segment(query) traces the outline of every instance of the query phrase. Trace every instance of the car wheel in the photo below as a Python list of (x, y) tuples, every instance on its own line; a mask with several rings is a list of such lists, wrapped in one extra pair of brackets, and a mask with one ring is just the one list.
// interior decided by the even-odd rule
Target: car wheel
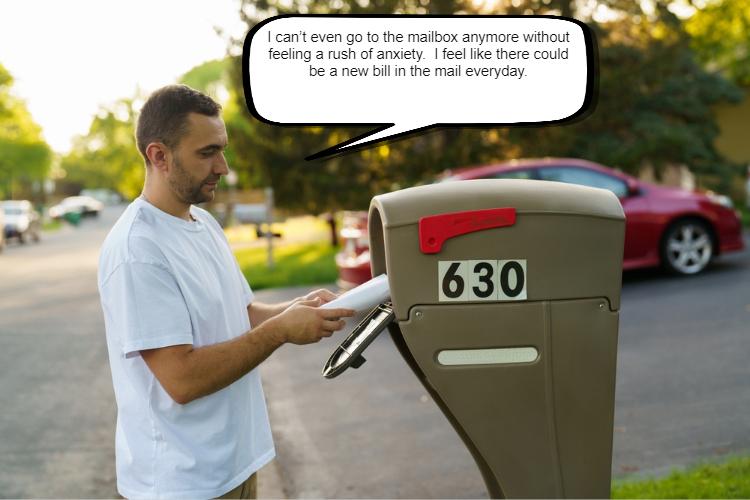
[(709, 226), (704, 222), (697, 220), (682, 220), (672, 225), (667, 231), (663, 239), (662, 248), (662, 261), (667, 270), (676, 274), (689, 275), (696, 274), (704, 270), (711, 260), (714, 254), (714, 244)]
[(25, 244), (26, 242), (26, 233), (24, 232), (19, 232), (17, 237), (18, 239), (19, 244)]

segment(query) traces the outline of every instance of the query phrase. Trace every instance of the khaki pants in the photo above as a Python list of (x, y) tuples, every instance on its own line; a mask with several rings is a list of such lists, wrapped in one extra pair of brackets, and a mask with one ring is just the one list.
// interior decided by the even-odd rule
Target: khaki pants
[(218, 498), (225, 499), (257, 499), (257, 473), (254, 473), (244, 482), (232, 490)]

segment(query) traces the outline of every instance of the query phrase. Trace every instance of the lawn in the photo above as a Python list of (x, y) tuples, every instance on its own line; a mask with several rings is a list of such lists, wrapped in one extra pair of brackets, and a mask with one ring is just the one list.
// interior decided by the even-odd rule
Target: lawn
[(633, 481), (625, 480), (614, 481), (612, 489), (612, 498), (656, 498), (669, 499), (750, 498), (750, 457), (735, 457), (721, 463), (703, 464), (681, 471), (672, 472), (669, 476), (659, 479), (650, 479)]
[(53, 219), (43, 223), (42, 230), (45, 231), (49, 232), (59, 230), (62, 226), (62, 222), (59, 220), (55, 220)]
[(265, 247), (250, 248), (237, 250), (235, 254), (241, 268), (251, 287), (255, 290), (266, 288), (333, 283), (337, 278), (337, 270), (334, 259), (334, 255), (338, 249), (331, 246), (329, 242), (290, 244), (274, 247), (273, 253), (275, 266), (269, 270), (267, 263), (267, 251)]
[(269, 269), (267, 265), (267, 248), (264, 239), (258, 240), (255, 231), (255, 226), (249, 225), (236, 226), (225, 229), (228, 240), (235, 247), (234, 251), (243, 272), (254, 291), (267, 288), (323, 284), (336, 282), (338, 274), (334, 258), (338, 249), (330, 245), (330, 229), (323, 219), (313, 216), (289, 217), (283, 222), (273, 223), (272, 232), (282, 235), (281, 239), (274, 239), (273, 245), (274, 267)]

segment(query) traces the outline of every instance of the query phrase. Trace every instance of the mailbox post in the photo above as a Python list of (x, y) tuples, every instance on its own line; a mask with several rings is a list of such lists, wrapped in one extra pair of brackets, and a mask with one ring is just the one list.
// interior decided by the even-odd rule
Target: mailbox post
[(610, 489), (615, 375), (625, 217), (618, 199), (609, 191), (551, 182), (514, 180), (478, 180), (422, 186), (377, 196), (370, 205), (369, 226), (373, 277), (387, 272), (395, 320), (387, 327), (401, 353), (473, 455), (492, 497), (609, 497)]

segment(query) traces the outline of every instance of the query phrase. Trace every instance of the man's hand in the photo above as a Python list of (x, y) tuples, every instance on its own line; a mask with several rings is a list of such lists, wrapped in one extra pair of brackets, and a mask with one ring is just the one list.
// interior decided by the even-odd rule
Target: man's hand
[(336, 295), (326, 290), (317, 290), (294, 302), (280, 314), (269, 320), (268, 325), (278, 336), (278, 340), (282, 343), (306, 344), (318, 342), (324, 337), (328, 337), (345, 326), (345, 321), (340, 318), (353, 316), (356, 311), (349, 309), (321, 309), (317, 307), (333, 299)]
[(309, 293), (305, 296), (296, 298), (286, 302), (274, 304), (265, 304), (258, 302), (254, 302), (248, 305), (248, 314), (252, 326), (256, 327), (271, 318), (276, 316), (295, 304), (300, 302), (312, 300), (319, 297), (321, 301), (319, 305), (329, 302), (337, 297), (337, 294), (325, 289), (319, 289)]

